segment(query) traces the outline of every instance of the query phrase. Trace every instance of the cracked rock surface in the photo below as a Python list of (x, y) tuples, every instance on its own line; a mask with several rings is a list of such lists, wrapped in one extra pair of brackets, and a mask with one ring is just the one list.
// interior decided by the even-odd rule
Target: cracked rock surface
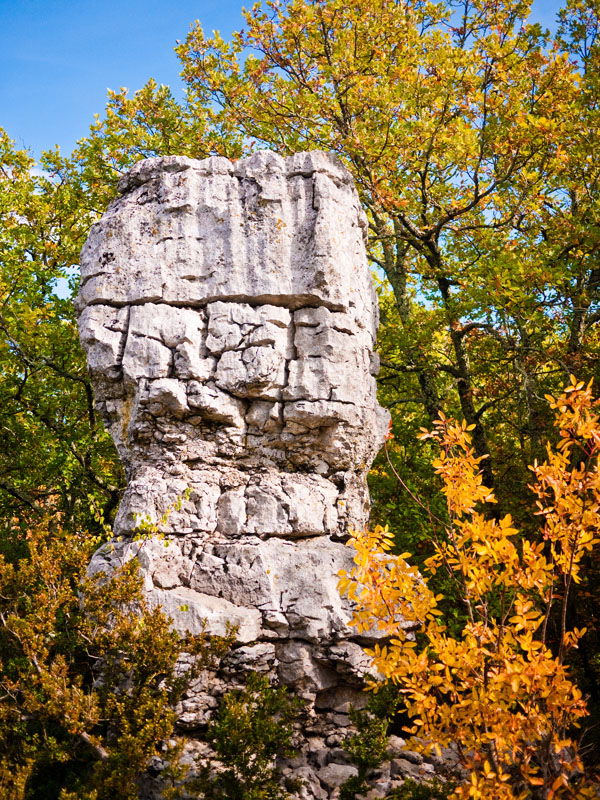
[[(222, 681), (227, 687), (236, 673), (259, 668), (308, 697), (312, 727), (325, 739), (346, 719), (349, 701), (358, 703), (368, 664), (348, 622), (352, 608), (337, 594), (337, 571), (350, 565), (352, 555), (343, 543), (351, 528), (365, 525), (368, 515), (367, 472), (387, 430), (388, 416), (378, 405), (375, 394), (377, 306), (365, 252), (366, 222), (349, 172), (332, 156), (319, 152), (297, 154), (285, 159), (269, 151), (235, 162), (215, 157), (200, 161), (175, 156), (142, 160), (119, 182), (119, 196), (92, 230), (81, 256), (81, 287), (78, 300), (79, 326), (100, 413), (112, 435), (126, 469), (128, 485), (115, 522), (115, 541), (94, 554), (89, 572), (110, 572), (127, 558), (138, 557), (150, 603), (161, 605), (180, 631), (198, 631), (207, 618), (209, 632), (224, 634), (228, 621), (238, 626), (238, 643)], [(179, 725), (188, 732), (205, 725), (215, 707), (214, 696), (204, 687), (184, 700)], [(307, 797), (329, 797), (342, 770), (325, 769)], [(135, 527), (142, 517), (158, 521), (163, 538), (134, 540)]]

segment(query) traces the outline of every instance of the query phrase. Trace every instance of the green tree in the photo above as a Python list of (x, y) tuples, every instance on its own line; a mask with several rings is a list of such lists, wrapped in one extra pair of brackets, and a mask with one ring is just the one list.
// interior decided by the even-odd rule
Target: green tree
[[(229, 43), (205, 37), (199, 25), (179, 49), (189, 90), (197, 103), (215, 107), (214, 123), (219, 129), (244, 131), (248, 146), (266, 145), (284, 152), (313, 147), (336, 151), (351, 168), (369, 217), (372, 259), (384, 272), (393, 291), (396, 308), (394, 358), (385, 358), (385, 367), (403, 374), (403, 394), (418, 398), (431, 419), (451, 402), (474, 428), (474, 445), (479, 455), (491, 455), (490, 430), (494, 410), (522, 429), (527, 458), (538, 445), (542, 422), (528, 359), (534, 328), (545, 315), (539, 304), (550, 280), (535, 255), (524, 261), (518, 234), (543, 205), (546, 180), (559, 156), (577, 94), (574, 67), (537, 25), (525, 23), (530, 3), (518, 1), (453, 3), (329, 0), (322, 2), (293, 1), (255, 6), (246, 16), (247, 27)], [(488, 485), (493, 485), (496, 459), (487, 458), (484, 470)], [(527, 247), (536, 239), (535, 232), (527, 237)]]
[(45, 513), (61, 514), (63, 526), (75, 528), (84, 521), (95, 525), (89, 511), (89, 494), (103, 507), (107, 517), (117, 505), (122, 478), (112, 445), (95, 413), (92, 391), (78, 341), (72, 299), (57, 295), (57, 281), (69, 282), (72, 291), (76, 282), (71, 272), (95, 214), (87, 206), (87, 197), (70, 178), (70, 172), (57, 154), (45, 156), (40, 165), (45, 172), (38, 176), (33, 159), (26, 152), (17, 150), (6, 134), (0, 130), (0, 372), (2, 379), (0, 410), (0, 519), (4, 531), (0, 538), (1, 547), (12, 545), (21, 522), (32, 510), (41, 518)]

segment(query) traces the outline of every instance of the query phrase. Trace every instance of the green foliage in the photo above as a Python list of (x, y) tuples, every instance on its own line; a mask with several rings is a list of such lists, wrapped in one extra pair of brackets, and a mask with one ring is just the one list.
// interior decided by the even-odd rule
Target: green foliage
[(387, 734), (388, 726), (388, 719), (378, 717), (367, 711), (353, 709), (350, 713), (350, 719), (356, 728), (357, 732), (346, 739), (344, 745), (352, 761), (359, 768), (359, 775), (365, 776), (368, 770), (377, 767), (385, 757), (388, 738)]
[(370, 694), (367, 709), (350, 709), (350, 718), (357, 731), (344, 739), (344, 748), (348, 753), (352, 762), (358, 769), (358, 774), (348, 779), (341, 788), (340, 800), (354, 800), (357, 793), (364, 793), (369, 789), (366, 779), (369, 770), (378, 767), (387, 756), (388, 728), (395, 714), (399, 701), (399, 697), (392, 685), (380, 687), (380, 691)]
[(448, 800), (457, 786), (453, 781), (443, 782), (437, 779), (422, 783), (417, 782), (407, 777), (402, 786), (395, 789), (387, 796), (386, 800)]
[(18, 532), (26, 529), (29, 522), (53, 513), (61, 528), (75, 530), (88, 529), (94, 534), (100, 532), (90, 512), (90, 496), (108, 519), (116, 508), (123, 479), (113, 445), (97, 417), (85, 363), (79, 345), (72, 299), (57, 296), (57, 281), (74, 288), (71, 265), (76, 264), (94, 215), (81, 188), (73, 183), (73, 167), (56, 154), (47, 154), (40, 164), (44, 174), (34, 174), (35, 161), (26, 153), (17, 149), (0, 128), (0, 372), (2, 379), (0, 410), (0, 550), (13, 547)]
[(206, 800), (285, 800), (287, 794), (281, 786), (279, 773), (274, 764), (276, 756), (292, 756), (295, 752), (292, 743), (292, 723), (302, 705), (300, 698), (288, 696), (286, 688), (272, 688), (267, 677), (251, 672), (245, 689), (233, 691), (224, 697), (215, 719), (209, 726), (208, 737), (222, 765), (222, 770), (213, 775), (213, 767), (208, 764), (202, 768), (197, 787)]
[[(91, 552), (89, 539), (39, 527), (29, 530), (23, 543), (25, 554), (13, 563), (0, 556), (0, 689), (0, 794), (7, 800), (54, 800), (75, 797), (79, 800), (134, 800), (138, 794), (136, 780), (154, 755), (168, 762), (177, 760), (177, 750), (163, 752), (163, 744), (172, 735), (175, 717), (172, 707), (196, 672), (222, 656), (229, 646), (229, 641), (210, 641), (207, 636), (180, 638), (159, 609), (150, 610), (145, 604), (134, 560), (127, 563), (112, 580), (84, 577)], [(196, 667), (183, 674), (174, 669), (178, 657), (183, 651), (197, 655)]]

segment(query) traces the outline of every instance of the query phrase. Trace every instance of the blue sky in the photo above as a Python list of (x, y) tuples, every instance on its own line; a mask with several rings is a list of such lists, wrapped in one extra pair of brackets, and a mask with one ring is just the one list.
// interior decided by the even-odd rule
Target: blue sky
[[(70, 152), (77, 139), (87, 134), (94, 113), (103, 113), (107, 88), (126, 87), (133, 91), (143, 86), (150, 76), (180, 91), (179, 63), (173, 49), (177, 39), (184, 40), (191, 23), (198, 18), (206, 31), (219, 30), (224, 38), (244, 24), (241, 15), (242, 0), (44, 0), (0, 0), (0, 123), (19, 146), (29, 148), (36, 156), (44, 149), (59, 143), (63, 152)], [(560, 6), (559, 0), (535, 0), (533, 17), (548, 27), (552, 26), (556, 11)]]

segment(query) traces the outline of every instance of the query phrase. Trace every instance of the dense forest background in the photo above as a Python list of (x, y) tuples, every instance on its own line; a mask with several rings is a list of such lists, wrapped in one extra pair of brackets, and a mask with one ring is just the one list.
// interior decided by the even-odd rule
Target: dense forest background
[[(118, 179), (140, 158), (173, 154), (202, 158), (215, 154), (235, 159), (256, 149), (271, 148), (282, 154), (316, 148), (335, 152), (351, 170), (369, 220), (369, 251), (381, 304), (379, 399), (392, 412), (393, 435), (370, 474), (373, 522), (389, 526), (399, 551), (410, 551), (419, 566), (432, 553), (432, 519), (445, 517), (445, 501), (432, 465), (436, 447), (416, 435), (443, 414), (467, 421), (486, 487), (496, 493), (495, 517), (510, 513), (523, 536), (536, 538), (538, 523), (530, 467), (558, 437), (546, 395), (557, 396), (571, 375), (585, 382), (599, 377), (600, 269), (599, 164), (600, 130), (600, 5), (597, 0), (566, 0), (553, 36), (528, 20), (528, 0), (405, 0), (294, 0), (267, 3), (248, 12), (245, 28), (229, 41), (206, 36), (198, 23), (177, 50), (187, 91), (184, 103), (151, 79), (138, 93), (110, 92), (106, 110), (69, 156), (51, 149), (37, 162), (0, 130), (0, 554), (1, 739), (7, 797), (56, 797), (69, 783), (68, 759), (107, 761), (102, 729), (133, 710), (110, 707), (110, 697), (91, 697), (92, 661), (114, 646), (88, 625), (75, 591), (89, 554), (105, 538), (125, 483), (115, 450), (96, 414), (73, 309), (79, 254), (89, 229), (115, 195)], [(600, 562), (592, 550), (566, 612), (588, 631), (570, 658), (571, 671), (589, 702), (591, 729), (600, 712)], [(155, 658), (176, 658), (177, 645), (157, 622), (152, 642), (132, 628), (114, 629), (135, 657), (155, 647)], [(120, 752), (121, 766), (129, 759), (133, 778), (164, 732), (154, 717), (133, 759)], [(465, 612), (450, 583), (439, 573), (446, 624), (459, 628)], [(171, 698), (141, 677), (149, 706), (164, 709)], [(94, 797), (123, 796), (125, 782), (108, 784)], [(123, 575), (119, 597), (135, 596), (134, 578)], [(597, 757), (593, 730), (587, 734), (589, 764)], [(90, 589), (99, 620), (109, 609)], [(54, 776), (44, 790), (36, 776), (42, 768)], [(78, 709), (71, 720), (65, 711), (69, 703)], [(56, 291), (67, 280), (70, 292)], [(88, 797), (80, 787), (72, 797)]]

